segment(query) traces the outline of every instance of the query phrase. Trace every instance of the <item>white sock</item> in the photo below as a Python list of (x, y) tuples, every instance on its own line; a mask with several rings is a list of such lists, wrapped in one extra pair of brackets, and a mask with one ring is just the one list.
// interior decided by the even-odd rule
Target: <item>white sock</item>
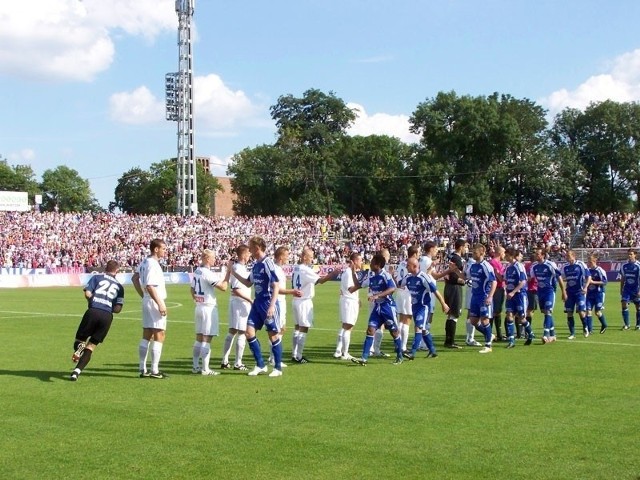
[(201, 351), (201, 344), (200, 342), (196, 340), (193, 345), (193, 369), (195, 369), (199, 368), (199, 362)]
[(139, 346), (139, 368), (140, 372), (146, 372), (147, 370), (146, 364), (149, 347), (149, 340), (141, 339)]
[(200, 353), (202, 360), (202, 371), (206, 371), (210, 370), (210, 365), (209, 367), (210, 362), (211, 344), (207, 342), (202, 342), (200, 347), (201, 353)]
[(381, 351), (381, 345), (383, 337), (383, 330), (379, 329), (375, 331), (373, 347), (374, 354), (379, 354)]
[(342, 352), (344, 356), (345, 356), (349, 355), (349, 351), (351, 335), (351, 330), (344, 330), (344, 332), (342, 338)]
[(336, 350), (336, 354), (342, 354), (343, 352), (343, 338), (345, 331), (342, 327), (338, 333), (337, 339)]
[(299, 333), (301, 333), (297, 330), (295, 330), (293, 335), (292, 338), (292, 358), (298, 358), (298, 343)]
[(402, 345), (402, 349), (404, 352), (407, 348), (407, 344), (409, 336), (409, 325), (407, 324), (402, 324), (404, 323), (400, 324), (400, 332)]
[(246, 337), (243, 333), (239, 333), (236, 342), (236, 361), (235, 366), (239, 366), (243, 364), (242, 359), (246, 344)]
[(298, 346), (297, 350), (298, 356), (295, 358), (301, 358), (303, 355), (304, 345), (305, 345), (307, 333), (303, 332), (299, 332), (298, 339)]
[[(222, 363), (226, 365), (229, 361), (229, 357), (233, 342), (235, 335), (236, 334), (231, 333), (227, 333), (224, 343), (223, 350)], [(239, 342), (240, 340), (240, 336), (239, 336), (237, 341)]]
[(159, 373), (159, 363), (161, 356), (163, 345), (163, 343), (154, 340), (151, 350), (151, 373)]
[(469, 319), (467, 319), (465, 324), (466, 330), (466, 341), (469, 342), (474, 342), (475, 328), (471, 323)]

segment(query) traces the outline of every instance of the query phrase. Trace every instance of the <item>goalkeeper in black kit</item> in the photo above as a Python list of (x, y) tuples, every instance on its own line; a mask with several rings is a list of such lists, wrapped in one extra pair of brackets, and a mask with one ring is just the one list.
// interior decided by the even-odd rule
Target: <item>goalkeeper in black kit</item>
[(91, 359), (92, 354), (96, 347), (105, 340), (111, 326), (113, 318), (113, 313), (119, 313), (124, 303), (124, 288), (115, 277), (120, 266), (115, 260), (109, 260), (106, 265), (105, 273), (92, 276), (84, 289), (84, 295), (88, 302), (88, 308), (84, 314), (77, 330), (72, 360), (78, 363), (69, 377), (71, 381), (76, 381)]

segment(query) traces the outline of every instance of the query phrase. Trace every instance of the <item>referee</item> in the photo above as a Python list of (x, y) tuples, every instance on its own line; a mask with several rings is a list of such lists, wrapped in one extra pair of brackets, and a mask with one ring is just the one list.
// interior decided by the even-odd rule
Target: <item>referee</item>
[(462, 256), (467, 253), (468, 243), (466, 239), (459, 239), (455, 241), (454, 247), (455, 251), (450, 255), (449, 262), (449, 273), (445, 279), (444, 295), (445, 303), (450, 307), (445, 325), (445, 338), (444, 347), (455, 349), (461, 348), (455, 343), (456, 325), (462, 311), (462, 303), (463, 287), (465, 283), (462, 273), (465, 261)]

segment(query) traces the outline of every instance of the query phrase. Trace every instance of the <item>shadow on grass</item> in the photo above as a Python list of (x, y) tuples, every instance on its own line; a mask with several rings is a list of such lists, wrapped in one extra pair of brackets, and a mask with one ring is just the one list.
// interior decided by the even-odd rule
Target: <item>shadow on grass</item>
[[(63, 380), (68, 381), (71, 370), (65, 372), (57, 371), (35, 370), (4, 370), (0, 369), (0, 376), (13, 376), (37, 379), (44, 382), (52, 382), (56, 380)], [(82, 373), (82, 377), (110, 377), (123, 378), (128, 376), (92, 370), (88, 370)]]

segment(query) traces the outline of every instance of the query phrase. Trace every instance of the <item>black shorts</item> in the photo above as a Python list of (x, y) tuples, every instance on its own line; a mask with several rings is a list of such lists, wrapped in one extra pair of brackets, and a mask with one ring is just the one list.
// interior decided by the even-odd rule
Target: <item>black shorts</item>
[(527, 291), (527, 295), (528, 301), (527, 311), (535, 311), (538, 309), (538, 305), (537, 292), (529, 291)]
[(91, 343), (96, 345), (103, 342), (109, 331), (113, 317), (113, 313), (94, 308), (90, 308), (84, 313), (76, 334), (76, 339), (85, 340), (91, 336)]
[(444, 287), (444, 291), (443, 294), (445, 302), (449, 307), (448, 318), (459, 318), (462, 312), (462, 285), (458, 285), (446, 283)]
[(494, 316), (502, 313), (504, 304), (505, 296), (505, 290), (502, 288), (496, 288), (493, 298), (493, 312)]

